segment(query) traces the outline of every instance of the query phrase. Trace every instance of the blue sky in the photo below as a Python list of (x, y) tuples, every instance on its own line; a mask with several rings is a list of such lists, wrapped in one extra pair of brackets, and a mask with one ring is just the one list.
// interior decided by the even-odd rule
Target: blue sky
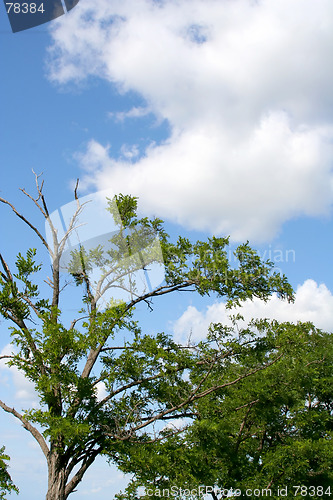
[[(83, 195), (106, 188), (139, 196), (141, 214), (163, 218), (170, 235), (183, 234), (193, 239), (230, 235), (234, 244), (248, 240), (264, 257), (271, 258), (289, 278), (297, 293), (295, 305), (284, 304), (275, 298), (265, 306), (258, 301), (243, 304), (244, 317), (266, 316), (284, 320), (311, 320), (328, 331), (333, 327), (332, 231), (333, 87), (333, 6), (331, 0), (167, 0), (160, 2), (149, 0), (82, 0), (71, 12), (48, 24), (15, 34), (11, 32), (4, 6), (0, 5), (0, 85), (1, 113), (0, 122), (1, 196), (11, 200), (37, 222), (37, 214), (17, 188), (34, 189), (32, 170), (44, 172), (45, 190), (52, 211), (72, 200), (73, 183), (80, 176)], [(152, 314), (142, 309), (138, 313), (148, 331), (165, 330), (184, 341), (191, 329), (201, 339), (211, 321), (227, 321), (224, 304), (213, 297), (205, 300), (182, 294), (174, 298), (168, 297), (156, 304)], [(10, 454), (13, 478), (20, 487), (22, 500), (39, 500), (45, 497), (45, 468), (42, 455), (25, 431), (5, 414), (1, 414), (1, 439)], [(87, 475), (77, 493), (77, 498), (110, 499), (123, 483), (120, 474), (100, 460)], [(1, 205), (1, 250), (11, 261), (16, 253), (37, 243), (30, 233)], [(21, 407), (34, 401), (33, 393), (23, 377), (10, 371), (1, 364), (0, 377), (6, 402)], [(1, 349), (9, 343), (7, 323), (0, 322)]]

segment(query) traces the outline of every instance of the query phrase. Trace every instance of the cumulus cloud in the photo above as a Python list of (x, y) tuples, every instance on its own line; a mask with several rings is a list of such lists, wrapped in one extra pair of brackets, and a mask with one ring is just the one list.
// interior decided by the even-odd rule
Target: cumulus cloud
[(114, 118), (115, 120), (119, 122), (123, 122), (127, 119), (132, 119), (145, 117), (151, 113), (150, 109), (146, 107), (134, 107), (129, 110), (130, 111), (114, 112), (109, 112), (108, 115), (110, 118)]
[(275, 295), (266, 303), (256, 298), (251, 301), (245, 301), (241, 307), (231, 309), (227, 310), (224, 303), (220, 302), (207, 307), (204, 311), (200, 311), (195, 307), (189, 306), (179, 319), (174, 322), (173, 326), (173, 330), (175, 338), (178, 342), (187, 343), (189, 339), (194, 342), (201, 340), (206, 337), (210, 323), (222, 323), (227, 325), (231, 325), (228, 315), (240, 313), (244, 318), (246, 325), (253, 318), (267, 318), (271, 320), (275, 319), (281, 322), (287, 321), (291, 322), (304, 321), (302, 322), (310, 321), (317, 327), (327, 331), (333, 331), (333, 296), (329, 289), (323, 284), (318, 285), (315, 281), (310, 279), (305, 281), (303, 285), (299, 285), (295, 294), (295, 301), (293, 304), (281, 300)]
[(50, 79), (61, 84), (98, 76), (116, 86), (121, 94), (132, 90), (146, 100), (147, 107), (123, 111), (116, 119), (145, 116), (147, 109), (160, 120), (168, 120), (171, 135), (162, 143), (150, 145), (141, 156), (117, 158), (112, 156), (112, 149), (93, 138), (80, 158), (82, 166), (88, 169), (86, 180), (99, 189), (109, 184), (115, 190), (140, 196), (144, 210), (178, 222), (192, 228), (230, 234), (235, 241), (249, 238), (261, 241), (272, 238), (286, 220), (299, 215), (314, 216), (328, 212), (332, 203), (333, 67), (329, 64), (333, 42), (333, 5), (331, 1), (249, 0), (166, 0), (162, 2), (151, 0), (97, 0), (93, 4), (87, 0), (82, 1), (68, 16), (63, 16), (53, 23), (48, 65)]
[(102, 401), (108, 394), (106, 387), (103, 381), (101, 381), (96, 385), (97, 393), (97, 399), (98, 401)]

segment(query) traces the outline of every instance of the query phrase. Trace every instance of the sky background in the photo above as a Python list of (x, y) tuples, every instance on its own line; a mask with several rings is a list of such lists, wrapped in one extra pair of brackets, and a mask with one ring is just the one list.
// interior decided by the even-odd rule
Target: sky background
[[(333, 329), (332, 224), (333, 181), (333, 2), (328, 0), (81, 0), (71, 12), (48, 24), (23, 32), (12, 34), (3, 3), (0, 7), (0, 158), (1, 172), (0, 195), (14, 202), (17, 207), (43, 227), (43, 222), (18, 188), (34, 189), (33, 170), (44, 173), (46, 195), (52, 211), (71, 201), (76, 178), (80, 178), (82, 196), (105, 188), (139, 197), (140, 214), (163, 218), (171, 237), (181, 234), (193, 239), (230, 235), (233, 245), (247, 241), (265, 258), (270, 258), (288, 277), (296, 292), (296, 301), (292, 306), (273, 297), (267, 305), (255, 301), (244, 304), (242, 312), (245, 317), (274, 317), (280, 320), (311, 320), (319, 327), (329, 331)], [(215, 297), (203, 299), (190, 294), (178, 294), (155, 303), (153, 313), (141, 308), (137, 313), (147, 332), (166, 331), (185, 342), (191, 329), (194, 340), (203, 338), (211, 321), (228, 321), (223, 302)], [(1, 440), (11, 457), (11, 472), (24, 500), (45, 499), (46, 471), (43, 455), (28, 434), (7, 413), (0, 415)], [(76, 494), (76, 498), (109, 499), (125, 484), (121, 474), (98, 460), (85, 477)], [(11, 263), (18, 252), (39, 244), (5, 206), (0, 206), (0, 250)], [(34, 393), (24, 377), (0, 363), (1, 399), (19, 409), (36, 403)], [(8, 352), (8, 324), (2, 321), (0, 325), (0, 350)], [(45, 266), (49, 266), (48, 256), (42, 255)], [(62, 307), (70, 314), (70, 302)]]

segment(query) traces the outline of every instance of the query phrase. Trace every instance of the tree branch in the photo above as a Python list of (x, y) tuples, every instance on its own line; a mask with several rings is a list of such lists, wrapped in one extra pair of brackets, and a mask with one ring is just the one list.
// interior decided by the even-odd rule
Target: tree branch
[(46, 442), (40, 432), (18, 412), (13, 408), (8, 407), (4, 402), (0, 400), (0, 407), (2, 407), (4, 411), (13, 415), (22, 422), (23, 427), (34, 437), (40, 446), (46, 458), (48, 458), (49, 450), (49, 449)]
[(34, 366), (35, 364), (33, 360), (28, 360), (20, 358), (16, 355), (2, 355), (1, 357), (0, 355), (0, 360), (5, 359), (18, 359), (20, 362), (30, 364), (28, 365)]
[[(174, 285), (165, 285), (158, 288), (157, 289), (129, 302), (124, 311), (123, 316), (125, 316), (127, 312), (139, 302), (144, 301), (148, 298), (162, 295), (191, 286), (195, 283), (192, 281), (187, 281), (187, 282)], [(88, 355), (86, 363), (81, 373), (81, 378), (87, 378), (90, 374), (97, 359), (107, 339), (105, 339), (104, 343), (99, 345), (96, 349), (91, 349)]]
[[(234, 385), (240, 381), (262, 370), (267, 368), (278, 361), (282, 357), (283, 353), (281, 355), (265, 365), (259, 367), (238, 377), (232, 381), (219, 385), (211, 387), (200, 393), (197, 393), (197, 387), (188, 398), (181, 403), (163, 411), (153, 416), (148, 420), (144, 423), (140, 424), (131, 430), (131, 432), (135, 432), (147, 426), (156, 421), (161, 419), (165, 416), (175, 412), (179, 409), (211, 393), (221, 389), (227, 387)], [(199, 386), (202, 384), (200, 382)], [(177, 415), (174, 416), (177, 418)], [(118, 438), (121, 439), (121, 437)]]
[(83, 476), (86, 471), (94, 461), (100, 452), (101, 452), (103, 448), (102, 446), (92, 452), (90, 456), (85, 459), (82, 465), (79, 470), (65, 487), (65, 499), (70, 494), (79, 483), (81, 480)]
[[(130, 388), (140, 385), (145, 382), (148, 382), (162, 377), (166, 375), (164, 374), (160, 373), (156, 375), (155, 375), (135, 381), (129, 383), (114, 391), (107, 396), (101, 401), (99, 402), (97, 406), (101, 407), (111, 399), (115, 396), (125, 391)], [(181, 367), (178, 371), (182, 369)]]
[[(241, 437), (249, 414), (252, 408), (253, 404), (255, 404), (255, 402), (253, 402), (249, 404), (249, 407), (245, 413), (245, 415), (241, 424), (240, 427), (235, 447), (235, 453), (237, 454), (241, 441)], [(246, 405), (245, 405), (243, 406), (248, 406)]]
[(4, 259), (1, 253), (0, 254), (0, 260), (4, 270), (5, 270), (6, 274), (6, 277), (2, 272), (1, 274), (6, 281), (10, 281), (13, 282), (13, 277), (11, 273), (10, 269), (8, 265)]
[(12, 210), (16, 215), (19, 218), (32, 229), (47, 249), (52, 256), (52, 251), (44, 237), (42, 235), (36, 227), (26, 218), (21, 214), (18, 211), (13, 204), (12, 204), (7, 200), (0, 197), (0, 202), (7, 205), (11, 207)]

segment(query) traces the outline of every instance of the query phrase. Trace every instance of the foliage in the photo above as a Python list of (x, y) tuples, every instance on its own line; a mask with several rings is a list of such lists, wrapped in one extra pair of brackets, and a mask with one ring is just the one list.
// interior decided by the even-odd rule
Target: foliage
[[(248, 328), (240, 330), (239, 337), (231, 341), (226, 335), (226, 328), (218, 324), (211, 326), (211, 333), (224, 351), (232, 345), (239, 345), (238, 355), (219, 366), (214, 367), (216, 382), (232, 379), (254, 367), (276, 359), (269, 367), (241, 380), (238, 384), (223, 387), (197, 402), (195, 419), (183, 434), (171, 436), (163, 442), (136, 447), (124, 446), (121, 466), (124, 471), (134, 473), (134, 479), (125, 493), (118, 498), (134, 498), (138, 487), (142, 486), (158, 494), (141, 498), (158, 498), (159, 492), (174, 487), (199, 491), (199, 486), (215, 486), (216, 491), (241, 491), (234, 498), (247, 498), (246, 489), (265, 491), (271, 489), (271, 498), (282, 498), (278, 494), (278, 488), (287, 487), (288, 494), (283, 498), (302, 498), (307, 487), (312, 498), (323, 498), (320, 487), (329, 493), (324, 498), (331, 498), (333, 482), (333, 340), (332, 335), (322, 332), (309, 323), (289, 324), (256, 320)], [(303, 485), (303, 493), (294, 489), (296, 485)]]
[(0, 449), (0, 499), (5, 499), (6, 493), (14, 492), (18, 493), (19, 491), (17, 487), (13, 483), (10, 475), (8, 472), (8, 466), (7, 462), (9, 461), (9, 456), (5, 454), (5, 448), (3, 445)]
[[(17, 366), (34, 385), (40, 401), (40, 408), (27, 408), (23, 414), (0, 400), (3, 410), (15, 416), (37, 441), (46, 458), (49, 474), (47, 500), (66, 499), (74, 490), (98, 455), (104, 454), (111, 462), (123, 464), (124, 447), (160, 442), (175, 434), (174, 430), (165, 431), (159, 423), (181, 417), (192, 418), (196, 416), (198, 403), (201, 398), (223, 391), (224, 385), (216, 375), (225, 373), (229, 386), (252, 374), (252, 365), (235, 366), (232, 359), (248, 355), (246, 344), (231, 342), (226, 351), (223, 343), (216, 348), (214, 338), (195, 349), (184, 349), (162, 332), (153, 336), (143, 333), (134, 317), (136, 305), (142, 301), (152, 308), (152, 300), (167, 293), (183, 290), (195, 290), (201, 295), (215, 294), (226, 299), (230, 305), (255, 296), (267, 300), (274, 291), (282, 298), (293, 299), (292, 290), (285, 277), (273, 272), (271, 261), (263, 262), (247, 243), (238, 247), (235, 253), (239, 264), (233, 268), (227, 258), (228, 238), (214, 238), (194, 243), (180, 236), (175, 243), (170, 242), (159, 219), (137, 218), (137, 198), (121, 195), (109, 201), (109, 211), (119, 229), (110, 239), (108, 248), (74, 249), (68, 269), (81, 295), (80, 309), (68, 326), (66, 316), (61, 311), (61, 302), (67, 287), (60, 272), (66, 242), (73, 231), (84, 208), (80, 203), (75, 189), (76, 208), (65, 235), (61, 239), (49, 213), (41, 186), (36, 176), (37, 198), (23, 191), (34, 203), (49, 226), (53, 244), (46, 241), (39, 229), (17, 211), (14, 205), (0, 197), (0, 202), (10, 207), (16, 216), (27, 224), (52, 257), (52, 276), (48, 278), (41, 265), (36, 262), (36, 249), (28, 250), (25, 256), (19, 253), (14, 273), (0, 253), (0, 314), (12, 323), (13, 353), (6, 357), (10, 366)], [(139, 291), (135, 272), (160, 261), (161, 251), (165, 268), (165, 282), (151, 291)], [(127, 293), (127, 300), (113, 300), (112, 293), (117, 288)], [(51, 291), (47, 297), (40, 285), (48, 282)], [(106, 392), (102, 398), (97, 395), (100, 387)], [(263, 360), (258, 369), (266, 368)], [(125, 336), (125, 342), (118, 341)]]

